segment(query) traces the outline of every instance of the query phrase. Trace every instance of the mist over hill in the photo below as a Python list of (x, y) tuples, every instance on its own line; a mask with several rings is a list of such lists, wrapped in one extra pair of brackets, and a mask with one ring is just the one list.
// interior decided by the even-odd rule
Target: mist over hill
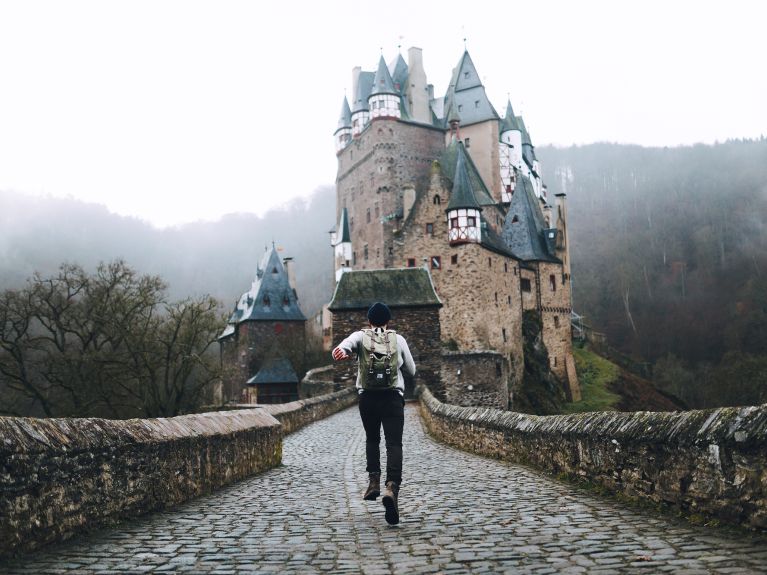
[(564, 148), (542, 147), (536, 149), (550, 194), (567, 192), (571, 249), (574, 308), (597, 330), (606, 332), (611, 344), (637, 360), (653, 364), (655, 381), (694, 407), (767, 403), (767, 160), (767, 139), (762, 139), (672, 148), (654, 148), (609, 144), (597, 144)]
[[(612, 345), (635, 359), (652, 365), (655, 382), (693, 407), (767, 403), (767, 139), (673, 148), (648, 148), (610, 143), (563, 148), (537, 147), (550, 195), (565, 191), (568, 196), (574, 307), (596, 329), (606, 333)], [(318, 188), (308, 201), (297, 201), (261, 216), (234, 213), (214, 222), (199, 222), (161, 231), (140, 220), (113, 215), (105, 207), (72, 200), (34, 198), (10, 192), (0, 192), (0, 288), (20, 286), (35, 270), (50, 275), (66, 260), (93, 270), (98, 262), (122, 258), (140, 272), (160, 275), (169, 283), (172, 298), (209, 294), (221, 300), (228, 311), (241, 293), (249, 288), (265, 246), (274, 240), (284, 256), (294, 257), (299, 298), (308, 317), (331, 298), (333, 286), (333, 260), (327, 232), (335, 222), (335, 195), (332, 186)]]
[(241, 213), (228, 215), (215, 222), (198, 222), (167, 229), (157, 229), (143, 221), (110, 213), (104, 206), (70, 199), (40, 198), (0, 190), (0, 288), (19, 287), (35, 272), (52, 275), (62, 262), (78, 263), (88, 269), (94, 269), (99, 262), (122, 258), (139, 272), (160, 275), (169, 285), (169, 295), (176, 299), (194, 295), (209, 294), (218, 299), (229, 309), (240, 294), (248, 289), (256, 274), (256, 267), (267, 245), (274, 241), (284, 257), (294, 257), (296, 278), (301, 307), (308, 317), (332, 296), (333, 278), (333, 261), (328, 232), (335, 221), (335, 196), (333, 187), (320, 187), (306, 201), (296, 200), (280, 209), (271, 210), (262, 216)]

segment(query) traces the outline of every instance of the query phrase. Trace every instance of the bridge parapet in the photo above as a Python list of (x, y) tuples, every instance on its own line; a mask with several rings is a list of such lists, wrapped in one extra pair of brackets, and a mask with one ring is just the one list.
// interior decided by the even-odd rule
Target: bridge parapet
[(599, 412), (569, 415), (537, 416), (486, 408), (452, 406), (441, 403), (426, 388), (421, 389), (421, 413), (430, 433), (446, 443), (471, 452), (533, 466), (553, 474), (582, 479), (634, 499), (674, 506), (688, 512), (713, 516), (725, 522), (767, 531), (767, 406), (716, 409), (671, 413), (639, 412)]
[(99, 419), (43, 419), (0, 417), (0, 558), (70, 537), (76, 532), (168, 507), (207, 493), (282, 463), (282, 436), (356, 402), (356, 395), (352, 389), (324, 396), (283, 404), (260, 406), (247, 405), (240, 409), (156, 419), (113, 420)]

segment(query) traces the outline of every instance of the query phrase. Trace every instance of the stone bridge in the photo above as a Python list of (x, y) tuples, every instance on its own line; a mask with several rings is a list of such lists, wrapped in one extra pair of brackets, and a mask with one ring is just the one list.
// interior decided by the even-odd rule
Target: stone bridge
[(185, 503), (105, 527), (0, 563), (0, 574), (73, 573), (356, 573), (375, 574), (398, 573), (767, 573), (767, 540), (764, 535), (700, 526), (675, 517), (625, 505), (559, 481), (530, 468), (457, 450), (433, 439), (423, 428), (434, 416), (419, 415), (418, 404), (410, 403), (406, 409), (404, 482), (401, 493), (401, 523), (394, 527), (386, 525), (381, 504), (360, 500), (367, 479), (364, 470), (364, 437), (356, 409), (349, 408), (300, 429), (283, 440), (281, 465)]

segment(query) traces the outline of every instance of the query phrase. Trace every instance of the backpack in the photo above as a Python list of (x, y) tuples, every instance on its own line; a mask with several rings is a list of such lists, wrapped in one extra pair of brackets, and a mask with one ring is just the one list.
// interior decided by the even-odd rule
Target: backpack
[(362, 388), (368, 390), (383, 390), (396, 388), (398, 381), (398, 349), (396, 331), (390, 330), (376, 331), (372, 329), (363, 329), (362, 343), (359, 358), (359, 364), (360, 380)]

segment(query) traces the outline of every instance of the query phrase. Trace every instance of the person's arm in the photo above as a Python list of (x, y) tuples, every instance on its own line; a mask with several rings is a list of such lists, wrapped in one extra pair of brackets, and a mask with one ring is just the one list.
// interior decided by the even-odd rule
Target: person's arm
[(333, 349), (332, 354), (333, 359), (337, 361), (345, 360), (350, 358), (353, 351), (357, 349), (362, 340), (362, 331), (358, 331), (353, 333), (342, 341), (337, 347)]
[(413, 358), (406, 341), (403, 337), (398, 335), (398, 343), (403, 360), (403, 368), (412, 376), (414, 376), (416, 372), (416, 367)]

